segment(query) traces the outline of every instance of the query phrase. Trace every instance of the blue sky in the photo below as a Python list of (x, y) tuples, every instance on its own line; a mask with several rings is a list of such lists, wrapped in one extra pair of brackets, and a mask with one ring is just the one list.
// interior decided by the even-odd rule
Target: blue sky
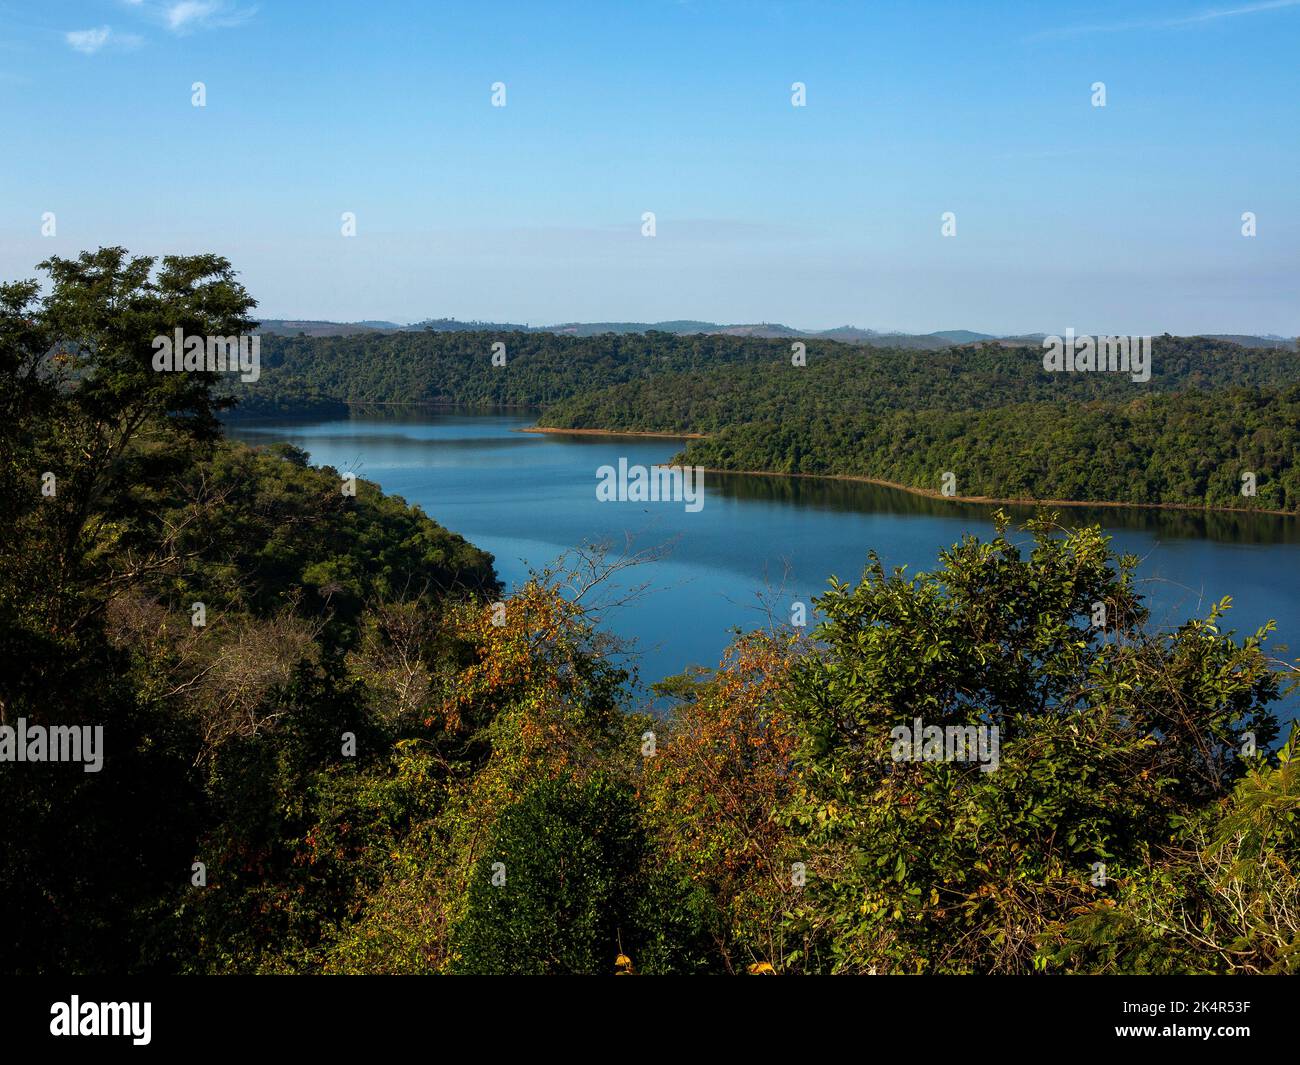
[[(539, 3), (243, 2), (239, 0), (94, 0), (0, 3), (0, 100), (8, 120), (0, 176), (0, 277), (30, 277), (41, 258), (111, 243), (148, 253), (216, 251), (230, 257), (267, 317), (412, 320), (441, 316), (529, 322), (674, 319), (935, 330), (1300, 334), (1300, 0), (1131, 3), (719, 3), (713, 2)], [(791, 107), (792, 82), (807, 84), (807, 107)], [(342, 212), (356, 213), (357, 236), (340, 236)], [(1257, 237), (1241, 236), (1242, 212), (1256, 213)], [(192, 82), (206, 83), (207, 106), (191, 106)], [(491, 107), (491, 85), (505, 82), (506, 107)], [(956, 213), (956, 237), (941, 236), (943, 212)], [(42, 213), (55, 212), (57, 235), (41, 236)], [(641, 236), (643, 212), (656, 213), (656, 236)], [(1105, 82), (1107, 107), (1091, 106), (1095, 81)]]

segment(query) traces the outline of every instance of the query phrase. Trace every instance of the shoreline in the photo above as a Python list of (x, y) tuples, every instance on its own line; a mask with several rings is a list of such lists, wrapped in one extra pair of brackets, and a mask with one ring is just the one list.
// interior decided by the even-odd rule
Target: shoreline
[(1209, 513), (1263, 515), (1295, 518), (1300, 516), (1296, 512), (1272, 509), (1227, 507), (1190, 503), (1138, 503), (1111, 501), (989, 497), (985, 496), (945, 496), (938, 491), (861, 475), (792, 473), (756, 470), (738, 470), (702, 467), (706, 473), (755, 476), (822, 479), (866, 483), (898, 490), (947, 503), (965, 503), (983, 506), (1002, 505), (1025, 507), (1093, 507), (1119, 509), (1168, 510), (1180, 510)]
[(676, 439), (704, 439), (708, 435), (702, 433), (633, 431), (629, 430), (577, 429), (532, 426), (511, 430), (517, 432), (543, 434), (604, 436), (613, 437), (630, 437)]
[[(938, 491), (862, 475), (798, 473), (761, 470), (742, 470), (702, 467), (705, 473), (846, 481), (870, 484), (954, 504), (964, 503), (982, 506), (997, 505), (1027, 507), (1092, 507), (1118, 509), (1169, 510), (1194, 511), (1204, 513), (1245, 514), (1295, 518), (1300, 516), (1294, 512), (1274, 509), (1228, 507), (1189, 503), (1138, 503), (1111, 501), (989, 497), (985, 496), (945, 496)], [(570, 429), (534, 426), (515, 430), (530, 433), (586, 435), (616, 437), (620, 436), (673, 439), (705, 439), (706, 433), (673, 433), (595, 429)]]

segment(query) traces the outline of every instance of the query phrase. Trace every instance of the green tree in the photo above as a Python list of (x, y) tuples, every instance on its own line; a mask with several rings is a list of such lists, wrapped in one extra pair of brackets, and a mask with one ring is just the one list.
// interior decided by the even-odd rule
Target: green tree
[[(814, 635), (824, 648), (794, 666), (790, 712), (801, 739), (795, 756), (800, 782), (786, 816), (810, 853), (807, 891), (792, 928), (828, 939), (837, 972), (1027, 972), (1046, 963), (1038, 948), (1051, 927), (1108, 889), (1094, 885), (1096, 862), (1105, 864), (1109, 883), (1142, 866), (1196, 812), (1227, 795), (1246, 767), (1237, 755), (1248, 732), (1265, 745), (1277, 734), (1269, 705), (1279, 688), (1262, 647), (1266, 631), (1238, 641), (1219, 631), (1219, 609), (1172, 632), (1150, 633), (1133, 585), (1134, 558), (1115, 559), (1096, 528), (1055, 535), (1046, 519), (1033, 523), (1033, 545), (1027, 557), (1008, 538), (1001, 518), (997, 538), (986, 544), (971, 538), (941, 556), (942, 569), (927, 575), (887, 574), (874, 559), (857, 587), (837, 582), (817, 603), (827, 620)], [(998, 729), (999, 760), (896, 760), (893, 729), (920, 720), (929, 726)]]
[(599, 777), (581, 785), (566, 777), (540, 784), (503, 812), (469, 886), (467, 910), (455, 936), (459, 972), (483, 974), (611, 974), (617, 956), (630, 948), (646, 844), (630, 789)]

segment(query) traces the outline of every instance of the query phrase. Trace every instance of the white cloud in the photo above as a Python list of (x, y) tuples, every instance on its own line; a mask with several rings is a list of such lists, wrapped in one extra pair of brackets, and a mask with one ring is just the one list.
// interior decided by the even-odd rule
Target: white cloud
[(1098, 33), (1110, 33), (1137, 30), (1150, 30), (1169, 29), (1212, 22), (1223, 19), (1300, 6), (1300, 0), (1262, 0), (1262, 2), (1249, 3), (1233, 8), (1210, 9), (1197, 14), (1180, 17), (1066, 27), (1043, 31), (1031, 36), (1029, 40), (1077, 36)]
[(1168, 20), (1164, 25), (1174, 26), (1214, 20), (1228, 17), (1232, 17), (1264, 11), (1295, 6), (1300, 0), (1265, 0), (1265, 2), (1247, 4), (1237, 8), (1213, 10), (1185, 18)]
[(236, 26), (248, 20), (254, 13), (254, 9), (237, 9), (229, 7), (223, 0), (180, 0), (166, 5), (163, 11), (163, 18), (169, 29), (178, 34), (183, 34), (199, 29)]
[(65, 38), (70, 47), (79, 52), (89, 55), (96, 53), (107, 44), (111, 35), (111, 29), (107, 26), (96, 28), (66, 32)]
[[(256, 8), (235, 8), (226, 0), (121, 0), (125, 5), (139, 12), (148, 20), (160, 23), (173, 33), (180, 36), (203, 30), (237, 26), (249, 20), (256, 12)], [(106, 25), (87, 29), (65, 32), (65, 40), (70, 48), (85, 55), (93, 55), (105, 50), (134, 49), (144, 44), (144, 40), (139, 34), (118, 32)]]
[(76, 31), (70, 31), (65, 34), (65, 40), (72, 49), (87, 55), (93, 55), (104, 49), (121, 51), (134, 49), (143, 44), (143, 39), (139, 35), (114, 31), (108, 25), (96, 28)]
[(167, 8), (166, 17), (169, 27), (174, 31), (180, 31), (192, 24), (209, 18), (217, 11), (217, 4), (206, 0), (182, 0)]

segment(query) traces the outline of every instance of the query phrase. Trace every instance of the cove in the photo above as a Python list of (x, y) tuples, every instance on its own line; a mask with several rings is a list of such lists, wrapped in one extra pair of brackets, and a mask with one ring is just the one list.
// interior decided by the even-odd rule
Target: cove
[[(792, 601), (808, 602), (825, 589), (828, 576), (856, 581), (872, 548), (888, 568), (903, 564), (913, 571), (936, 569), (938, 552), (970, 533), (986, 540), (993, 534), (993, 506), (938, 500), (863, 482), (707, 473), (699, 512), (685, 512), (680, 504), (596, 500), (597, 471), (604, 466), (665, 464), (680, 448), (672, 438), (520, 433), (536, 420), (530, 413), (394, 412), (328, 420), (232, 421), (227, 435), (254, 445), (286, 440), (308, 451), (310, 461), (375, 481), (495, 556), (496, 569), (508, 589), (577, 544), (607, 540), (616, 552), (664, 547), (668, 553), (657, 561), (625, 571), (620, 589), (649, 582), (637, 602), (608, 611), (604, 626), (637, 645), (629, 661), (645, 685), (695, 665), (714, 667), (735, 630), (788, 621)], [(1098, 524), (1113, 537), (1114, 549), (1141, 557), (1139, 582), (1156, 626), (1171, 626), (1202, 613), (1226, 594), (1234, 599), (1223, 625), (1243, 635), (1273, 618), (1278, 625), (1267, 646), (1274, 656), (1288, 658), (1300, 634), (1300, 522), (1297, 518), (1222, 512), (1073, 507), (1060, 509), (1062, 524)], [(1018, 522), (1032, 516), (1032, 508), (1005, 507)], [(1297, 700), (1291, 699), (1282, 716), (1295, 717)]]

